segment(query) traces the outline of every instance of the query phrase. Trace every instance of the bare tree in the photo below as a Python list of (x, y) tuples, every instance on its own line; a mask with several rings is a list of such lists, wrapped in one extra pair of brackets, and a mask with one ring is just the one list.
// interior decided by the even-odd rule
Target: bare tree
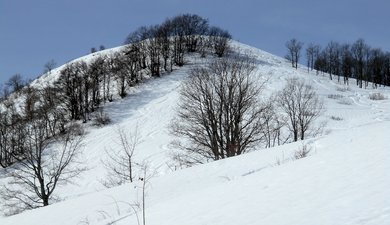
[(326, 55), (327, 67), (327, 71), (329, 74), (330, 80), (332, 80), (333, 79), (332, 74), (337, 75), (338, 75), (338, 81), (340, 81), (340, 75), (339, 77), (340, 71), (339, 72), (340, 66), (340, 45), (336, 42), (332, 41), (328, 43), (328, 44), (324, 50), (324, 51)]
[(5, 168), (11, 165), (15, 162), (15, 157), (12, 156), (16, 153), (14, 152), (19, 149), (15, 142), (16, 142), (17, 138), (17, 137), (14, 133), (14, 127), (11, 126), (11, 120), (12, 116), (9, 112), (8, 110), (0, 111), (0, 166), (4, 168)]
[(110, 57), (111, 58), (105, 58), (103, 62), (103, 69), (104, 71), (102, 79), (103, 103), (106, 103), (106, 101), (112, 102), (113, 100), (113, 95), (111, 89), (111, 81), (112, 79), (115, 75), (113, 69), (113, 68), (115, 64), (114, 59)]
[(390, 52), (386, 52), (386, 54), (384, 54), (383, 63), (383, 74), (384, 72), (383, 83), (385, 85), (390, 86)]
[(128, 67), (130, 62), (128, 61), (128, 57), (126, 57), (117, 51), (109, 60), (111, 64), (110, 71), (114, 76), (113, 77), (115, 78), (117, 86), (118, 94), (121, 98), (123, 98), (127, 96), (126, 87), (127, 89), (127, 83), (129, 72), (129, 71)]
[(158, 25), (154, 25), (156, 26), (150, 26), (147, 31), (147, 38), (145, 41), (147, 47), (146, 48), (146, 52), (148, 56), (149, 60), (148, 66), (147, 67), (149, 71), (152, 76), (160, 76), (160, 72), (161, 62), (160, 57), (161, 59), (161, 46), (159, 42), (158, 34), (158, 30), (160, 29)]
[(285, 143), (290, 139), (290, 135), (285, 135), (282, 129), (286, 126), (286, 122), (284, 117), (278, 112), (277, 107), (275, 107), (273, 103), (274, 101), (274, 97), (270, 98), (269, 107), (263, 114), (263, 119), (265, 122), (263, 131), (265, 148), (269, 148), (280, 145)]
[(143, 26), (137, 29), (133, 32), (128, 35), (126, 39), (125, 44), (130, 44), (132, 45), (132, 49), (137, 57), (138, 62), (141, 69), (146, 69), (147, 65), (146, 59), (147, 59), (146, 49), (147, 47), (145, 41), (149, 36), (149, 31), (147, 27)]
[(29, 86), (27, 86), (23, 92), (24, 92), (25, 97), (23, 107), (24, 105), (22, 112), (27, 120), (29, 120), (35, 117), (36, 110), (35, 109), (37, 104), (39, 100), (38, 90), (33, 87)]
[(56, 67), (57, 64), (56, 63), (53, 59), (49, 60), (44, 66), (44, 73), (48, 73), (50, 74), (52, 70)]
[(218, 27), (211, 27), (209, 33), (209, 38), (215, 54), (219, 57), (226, 55), (229, 50), (229, 42), (232, 37), (230, 33), (229, 32)]
[[(140, 189), (141, 193), (140, 197), (138, 191), (137, 192), (137, 199), (133, 204), (129, 204), (134, 213), (136, 217), (137, 224), (140, 225), (146, 225), (146, 204), (147, 190), (150, 186), (150, 183), (151, 179), (157, 175), (157, 171), (156, 169), (152, 169), (149, 161), (143, 161), (140, 165), (139, 175), (137, 180), (133, 181), (135, 182), (134, 188)], [(141, 210), (142, 216), (141, 215), (142, 220), (142, 224), (140, 221), (140, 217), (139, 214)]]
[(365, 58), (367, 54), (369, 48), (368, 46), (363, 39), (359, 39), (352, 45), (351, 50), (354, 62), (354, 70), (356, 78), (357, 84), (361, 89), (364, 77)]
[(317, 75), (321, 72), (323, 76), (327, 69), (328, 69), (327, 64), (327, 56), (325, 51), (323, 49), (319, 54), (317, 58), (315, 59), (314, 66), (315, 70), (316, 68), (317, 74)]
[(183, 66), (185, 63), (184, 59), (185, 47), (185, 23), (183, 17), (179, 16), (176, 16), (170, 21), (172, 28), (173, 43), (171, 44), (173, 45), (172, 52), (173, 50), (172, 56), (173, 62), (178, 66)]
[(384, 54), (381, 49), (375, 48), (376, 49), (372, 49), (371, 52), (370, 56), (371, 56), (369, 63), (369, 67), (372, 74), (372, 83), (374, 88), (377, 88), (378, 84), (380, 85), (382, 82), (382, 77), (384, 77), (383, 74)]
[(83, 136), (77, 135), (73, 132), (69, 131), (67, 134), (60, 136), (56, 142), (51, 138), (47, 138), (46, 127), (46, 123), (43, 118), (28, 121), (29, 125), (25, 127), (27, 134), (25, 137), (24, 143), (26, 150), (24, 157), (17, 165), (10, 169), (8, 183), (4, 185), (1, 191), (1, 196), (5, 205), (9, 210), (5, 214), (14, 214), (19, 213), (25, 210), (49, 205), (49, 202), (56, 199), (55, 192), (56, 188), (60, 185), (68, 182), (79, 174), (85, 169), (78, 164), (77, 159), (81, 149)]
[(156, 32), (156, 37), (159, 47), (161, 55), (163, 62), (163, 67), (165, 71), (169, 71), (172, 72), (173, 61), (171, 60), (170, 64), (170, 68), (168, 70), (168, 60), (172, 58), (173, 54), (172, 53), (171, 45), (172, 45), (171, 37), (170, 37), (172, 33), (172, 25), (171, 20), (167, 19), (163, 24), (159, 26), (157, 31)]
[(27, 134), (24, 129), (25, 125), (25, 119), (17, 112), (17, 108), (12, 100), (7, 99), (7, 100), (3, 102), (2, 109), (0, 113), (0, 166), (4, 168), (10, 166), (14, 163), (19, 161), (23, 159), (25, 152), (24, 140)]
[(26, 82), (24, 80), (20, 74), (16, 74), (12, 76), (11, 76), (7, 82), (6, 85), (7, 85), (12, 88), (13, 93), (14, 92), (18, 92), (24, 87)]
[(152, 169), (149, 162), (147, 161), (145, 161), (141, 164), (139, 180), (141, 182), (141, 186), (140, 187), (142, 191), (141, 201), (142, 205), (142, 224), (145, 225), (146, 225), (146, 194), (147, 189), (150, 184), (150, 180), (154, 177), (156, 176), (157, 172), (156, 170), (152, 170)]
[(298, 41), (298, 40), (294, 38), (292, 39), (286, 43), (286, 46), (288, 50), (288, 53), (285, 58), (292, 62), (292, 67), (297, 69), (300, 56), (301, 48), (302, 50), (303, 43)]
[[(99, 107), (104, 97), (105, 83), (105, 77), (107, 72), (105, 66), (105, 60), (108, 60), (104, 57), (101, 56), (94, 58), (90, 63), (88, 67), (88, 71), (87, 73), (91, 80), (91, 85), (90, 83), (92, 95), (91, 112), (95, 111), (95, 109)], [(101, 92), (103, 88), (103, 97), (101, 93)]]
[(305, 136), (310, 129), (314, 127), (314, 120), (320, 116), (324, 109), (323, 102), (318, 96), (311, 85), (307, 84), (302, 80), (296, 78), (292, 78), (288, 80), (287, 79), (287, 83), (283, 90), (278, 93), (276, 101), (278, 105), (287, 116), (287, 121), (288, 129), (292, 132), (293, 136), (293, 140), (296, 141), (299, 139), (304, 140)]
[(3, 100), (7, 99), (10, 94), (9, 86), (4, 84), (1, 84), (0, 87), (0, 102), (5, 101)]
[(262, 115), (269, 108), (269, 104), (264, 104), (259, 98), (263, 85), (259, 85), (259, 81), (255, 81), (250, 77), (255, 68), (254, 63), (250, 57), (238, 56), (234, 58), (224, 58), (216, 60), (210, 64), (207, 68), (194, 68), (190, 73), (190, 77), (184, 82), (180, 91), (181, 96), (178, 108), (178, 116), (172, 121), (171, 130), (174, 135), (185, 138), (189, 141), (184, 144), (178, 141), (174, 144), (185, 152), (177, 155), (177, 159), (182, 161), (183, 164), (189, 165), (195, 163), (202, 163), (209, 160), (217, 160), (245, 153), (262, 140), (263, 136), (262, 130), (265, 122)]
[[(106, 151), (109, 160), (102, 162), (108, 170), (107, 180), (102, 181), (106, 187), (111, 187), (120, 185), (126, 182), (134, 182), (137, 189), (139, 188), (141, 192), (141, 196), (139, 196), (137, 191), (137, 199), (135, 203), (130, 205), (137, 218), (137, 224), (141, 224), (139, 218), (139, 211), (142, 211), (142, 224), (146, 225), (146, 198), (148, 186), (151, 179), (157, 175), (157, 171), (151, 168), (149, 161), (144, 161), (140, 163), (135, 163), (133, 157), (135, 152), (136, 146), (140, 143), (140, 139), (137, 127), (134, 131), (129, 133), (125, 132), (123, 128), (118, 128), (117, 131), (121, 148), (117, 151)], [(135, 164), (138, 167), (137, 176), (135, 175), (134, 168)]]
[(56, 86), (58, 90), (62, 91), (61, 99), (68, 109), (71, 119), (77, 119), (75, 120), (83, 119), (83, 123), (88, 121), (92, 103), (90, 96), (92, 80), (88, 70), (88, 65), (83, 61), (79, 61), (77, 62), (69, 63), (61, 70), (61, 74), (60, 78), (56, 81)]
[(203, 18), (198, 15), (194, 14), (186, 14), (179, 16), (182, 20), (183, 24), (183, 28), (185, 37), (186, 47), (188, 52), (194, 52), (198, 50), (197, 48), (200, 40), (201, 36), (206, 34), (208, 30), (208, 20)]
[(117, 133), (120, 147), (116, 150), (114, 149), (106, 150), (106, 152), (109, 160), (103, 161), (103, 163), (108, 171), (107, 179), (103, 182), (105, 186), (109, 187), (116, 186), (122, 184), (126, 182), (133, 182), (134, 178), (134, 168), (136, 164), (133, 159), (136, 147), (140, 142), (140, 138), (139, 133), (137, 128), (132, 132), (127, 132), (122, 128), (118, 128)]
[(346, 44), (343, 44), (341, 47), (341, 69), (341, 73), (344, 77), (344, 84), (349, 84), (349, 77), (351, 77), (352, 76), (353, 62), (352, 54), (350, 50), (350, 45)]
[(312, 43), (310, 43), (307, 48), (306, 50), (306, 54), (307, 60), (308, 71), (314, 69), (314, 63), (319, 54), (320, 48), (320, 46)]

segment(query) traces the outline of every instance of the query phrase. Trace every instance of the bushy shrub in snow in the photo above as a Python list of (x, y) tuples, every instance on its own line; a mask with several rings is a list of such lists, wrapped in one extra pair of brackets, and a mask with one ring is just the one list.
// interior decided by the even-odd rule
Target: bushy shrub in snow
[(330, 94), (329, 93), (328, 98), (333, 99), (340, 99), (344, 97), (343, 95), (337, 94)]
[(80, 136), (84, 135), (85, 133), (83, 126), (80, 123), (72, 122), (68, 125), (67, 132), (75, 135)]
[(111, 119), (106, 113), (105, 114), (103, 110), (99, 110), (98, 113), (97, 112), (93, 121), (93, 125), (98, 126), (103, 126), (111, 123)]
[(379, 93), (372, 93), (369, 95), (369, 99), (374, 100), (384, 100), (385, 98), (385, 96), (381, 93), (377, 92)]
[(302, 146), (302, 147), (295, 152), (294, 157), (295, 159), (299, 159), (304, 158), (308, 156), (311, 150), (311, 147), (309, 147), (305, 144), (303, 145)]
[(345, 92), (350, 90), (349, 86), (337, 86), (336, 89), (336, 91)]
[(332, 116), (330, 117), (332, 120), (339, 121), (343, 120), (343, 118), (338, 116)]

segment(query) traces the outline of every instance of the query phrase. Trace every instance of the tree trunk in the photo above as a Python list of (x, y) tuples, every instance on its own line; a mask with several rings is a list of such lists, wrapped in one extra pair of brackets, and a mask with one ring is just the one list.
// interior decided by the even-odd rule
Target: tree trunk
[(48, 206), (49, 204), (49, 200), (48, 196), (44, 195), (46, 196), (42, 196), (43, 204), (43, 206)]

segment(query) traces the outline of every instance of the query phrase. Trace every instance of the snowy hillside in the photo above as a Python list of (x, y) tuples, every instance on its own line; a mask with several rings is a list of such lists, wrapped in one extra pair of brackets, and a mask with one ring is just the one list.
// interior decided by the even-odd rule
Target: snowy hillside
[[(91, 224), (138, 224), (137, 219), (142, 214), (133, 207), (141, 201), (142, 184), (140, 179), (133, 183), (107, 189), (102, 184), (107, 175), (106, 168), (101, 164), (107, 157), (106, 150), (119, 148), (117, 137), (118, 126), (132, 132), (137, 126), (142, 142), (136, 147), (135, 160), (139, 162), (147, 160), (155, 174), (147, 183), (146, 192), (146, 224), (151, 225), (203, 225), (297, 224), (301, 225), (324, 224), (390, 224), (390, 144), (389, 140), (390, 128), (390, 88), (366, 89), (358, 89), (351, 80), (348, 88), (314, 72), (308, 73), (305, 68), (295, 70), (283, 59), (257, 49), (235, 42), (234, 46), (254, 55), (258, 61), (257, 73), (265, 75), (269, 78), (266, 88), (268, 93), (282, 88), (289, 77), (300, 77), (313, 85), (325, 102), (326, 111), (319, 120), (327, 122), (323, 135), (306, 140), (269, 149), (261, 149), (241, 156), (176, 171), (172, 168), (171, 149), (170, 144), (173, 138), (168, 131), (168, 126), (175, 114), (175, 109), (179, 97), (178, 90), (181, 83), (186, 77), (191, 66), (205, 63), (204, 59), (194, 57), (188, 58), (190, 64), (160, 78), (148, 80), (135, 88), (125, 99), (106, 104), (105, 112), (111, 117), (113, 123), (102, 128), (88, 127), (83, 156), (83, 162), (88, 168), (75, 183), (62, 187), (57, 191), (65, 201), (10, 217), (0, 217), (0, 225), (10, 225), (39, 224), (44, 225)], [(304, 143), (311, 149), (309, 157), (296, 160), (293, 155)], [(43, 85), (54, 80), (58, 74), (58, 70), (51, 75), (36, 81), (32, 85)], [(384, 100), (370, 100), (369, 94), (381, 92), (387, 98)], [(115, 51), (112, 49), (96, 55)]]

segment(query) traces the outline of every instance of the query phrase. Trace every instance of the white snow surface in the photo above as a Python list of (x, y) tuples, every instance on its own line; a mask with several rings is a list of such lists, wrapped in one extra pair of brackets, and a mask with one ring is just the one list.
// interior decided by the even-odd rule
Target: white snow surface
[[(289, 77), (300, 77), (313, 85), (325, 102), (326, 111), (320, 120), (328, 122), (322, 135), (299, 142), (268, 149), (259, 149), (247, 154), (189, 168), (174, 171), (168, 166), (172, 164), (170, 142), (174, 139), (168, 132), (169, 123), (175, 117), (175, 109), (179, 96), (178, 92), (181, 81), (185, 78), (192, 65), (205, 63), (201, 58), (189, 57), (190, 64), (160, 78), (148, 80), (132, 90), (127, 98), (106, 105), (105, 112), (114, 120), (112, 124), (102, 128), (88, 127), (82, 162), (90, 168), (74, 184), (61, 187), (56, 191), (64, 200), (46, 207), (28, 211), (11, 217), (0, 217), (0, 225), (20, 225), (29, 224), (52, 225), (89, 224), (93, 225), (114, 224), (138, 224), (137, 217), (141, 217), (143, 212), (131, 209), (134, 204), (141, 203), (141, 181), (107, 189), (101, 183), (107, 174), (102, 162), (107, 157), (105, 150), (119, 148), (116, 131), (119, 127), (132, 132), (138, 125), (141, 141), (136, 150), (136, 161), (149, 160), (153, 169), (158, 172), (148, 183), (146, 190), (146, 225), (249, 225), (256, 224), (279, 225), (289, 224), (310, 225), (332, 224), (349, 225), (355, 224), (386, 225), (390, 223), (390, 89), (382, 87), (375, 89), (370, 86), (366, 89), (358, 89), (351, 79), (348, 90), (336, 79), (330, 82), (329, 75), (318, 75), (303, 68), (295, 70), (283, 59), (234, 41), (233, 45), (253, 54), (259, 61), (257, 72), (269, 78), (266, 93), (281, 89)], [(311, 148), (310, 156), (298, 160), (292, 159), (294, 154), (304, 143)], [(53, 82), (58, 74), (58, 69), (50, 76), (43, 77), (32, 84), (39, 85)], [(387, 99), (379, 101), (370, 100), (368, 95), (377, 92), (382, 93)], [(329, 95), (340, 95), (338, 99), (328, 98)], [(96, 55), (115, 51), (112, 49)], [(95, 56), (91, 55), (83, 58), (88, 59)], [(330, 117), (337, 117), (342, 120), (335, 120)]]

